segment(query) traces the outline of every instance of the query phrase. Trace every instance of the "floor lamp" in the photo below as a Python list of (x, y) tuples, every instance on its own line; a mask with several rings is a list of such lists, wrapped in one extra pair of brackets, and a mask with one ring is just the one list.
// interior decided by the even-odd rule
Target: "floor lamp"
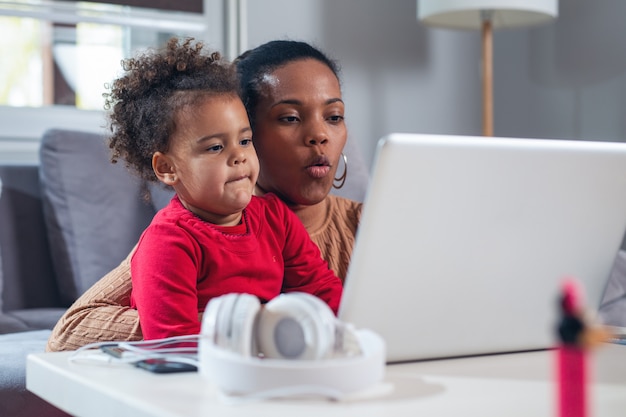
[(482, 29), (482, 43), (483, 119), (483, 136), (493, 136), (493, 30), (503, 28), (514, 28), (539, 24), (557, 17), (558, 13), (558, 0), (417, 0), (417, 11), (418, 19), (427, 25), (456, 29)]

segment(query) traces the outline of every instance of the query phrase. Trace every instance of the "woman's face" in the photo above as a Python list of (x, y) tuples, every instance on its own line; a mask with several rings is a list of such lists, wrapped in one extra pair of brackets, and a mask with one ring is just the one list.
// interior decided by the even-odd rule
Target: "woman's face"
[(260, 164), (260, 172), (257, 184), (266, 192), (274, 192), (289, 205), (313, 205), (323, 200), (330, 191), (339, 163), (339, 159), (347, 138), (347, 131), (344, 120), (344, 109), (339, 82), (337, 78), (328, 66), (314, 59), (305, 59), (288, 63), (265, 76), (261, 89), (261, 96), (255, 112), (254, 141)]

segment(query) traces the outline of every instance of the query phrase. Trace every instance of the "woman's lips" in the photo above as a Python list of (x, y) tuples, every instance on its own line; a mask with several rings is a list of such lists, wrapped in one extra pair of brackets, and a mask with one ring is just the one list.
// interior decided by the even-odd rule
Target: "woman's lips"
[(309, 175), (315, 178), (322, 178), (326, 176), (329, 172), (331, 167), (327, 166), (310, 166), (306, 168)]
[(325, 156), (321, 155), (316, 157), (306, 168), (307, 173), (312, 177), (317, 179), (325, 177), (330, 171), (330, 164), (329, 159)]

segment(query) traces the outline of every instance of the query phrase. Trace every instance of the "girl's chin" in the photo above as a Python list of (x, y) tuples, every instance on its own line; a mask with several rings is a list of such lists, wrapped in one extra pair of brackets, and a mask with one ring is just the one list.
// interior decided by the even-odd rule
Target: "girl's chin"
[(253, 193), (248, 193), (245, 195), (241, 195), (237, 196), (237, 198), (233, 200), (233, 205), (239, 207), (241, 207), (241, 209), (245, 208), (250, 202), (252, 198)]

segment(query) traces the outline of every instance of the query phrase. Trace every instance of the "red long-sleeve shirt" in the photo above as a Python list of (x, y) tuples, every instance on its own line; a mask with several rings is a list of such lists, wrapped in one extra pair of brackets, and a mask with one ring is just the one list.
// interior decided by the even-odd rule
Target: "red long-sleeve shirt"
[(144, 338), (151, 339), (199, 333), (201, 324), (197, 317), (211, 298), (231, 292), (243, 292), (256, 295), (265, 303), (282, 292), (299, 291), (314, 294), (326, 302), (336, 314), (342, 291), (341, 281), (330, 269), (299, 219), (286, 205), (272, 193), (261, 197), (254, 197), (244, 211), (242, 225), (231, 228), (221, 228), (203, 221), (185, 208), (176, 196), (167, 206), (156, 214), (152, 222), (142, 235), (136, 251), (131, 260), (132, 290), (130, 306), (137, 309)]

